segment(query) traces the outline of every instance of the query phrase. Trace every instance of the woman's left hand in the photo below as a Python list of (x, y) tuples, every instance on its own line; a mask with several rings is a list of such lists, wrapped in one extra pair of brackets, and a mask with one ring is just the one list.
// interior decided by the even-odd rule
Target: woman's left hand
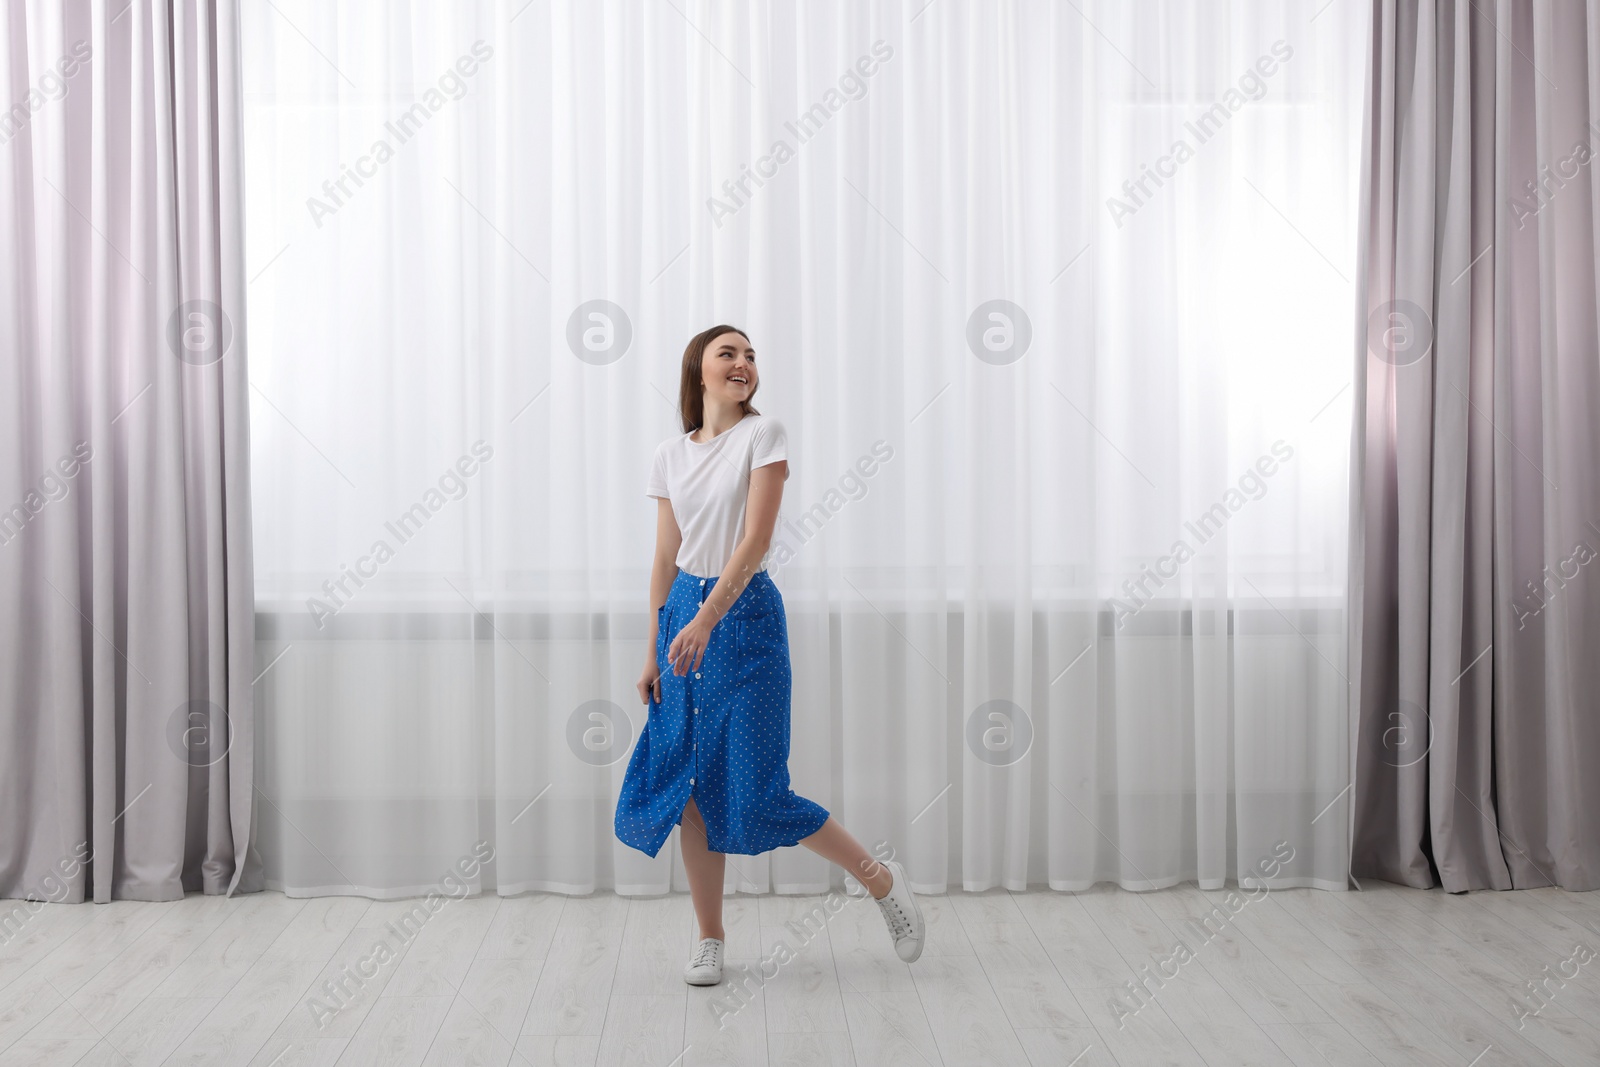
[(699, 670), (715, 621), (707, 621), (702, 613), (683, 626), (675, 636), (670, 644), (667, 657), (675, 675), (682, 676), (690, 670)]

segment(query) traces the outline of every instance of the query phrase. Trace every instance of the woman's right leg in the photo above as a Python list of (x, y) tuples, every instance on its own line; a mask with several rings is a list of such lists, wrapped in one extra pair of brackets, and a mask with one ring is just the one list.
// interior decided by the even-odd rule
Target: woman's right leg
[(722, 909), (725, 874), (725, 854), (710, 851), (703, 820), (691, 796), (685, 807), (682, 816), (680, 843), (699, 929), (697, 941), (708, 937), (726, 941), (722, 920)]

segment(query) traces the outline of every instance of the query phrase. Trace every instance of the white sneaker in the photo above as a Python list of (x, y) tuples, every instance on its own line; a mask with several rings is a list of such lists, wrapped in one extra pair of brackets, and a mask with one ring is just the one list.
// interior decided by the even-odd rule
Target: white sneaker
[(893, 883), (889, 892), (883, 898), (874, 898), (885, 919), (899, 958), (908, 963), (916, 961), (921, 955), (925, 938), (925, 928), (922, 916), (901, 866), (897, 861), (890, 860), (883, 863), (893, 875)]
[(714, 938), (705, 938), (700, 940), (698, 947), (693, 957), (683, 970), (684, 979), (689, 984), (702, 986), (719, 984), (722, 979), (723, 973), (723, 940)]

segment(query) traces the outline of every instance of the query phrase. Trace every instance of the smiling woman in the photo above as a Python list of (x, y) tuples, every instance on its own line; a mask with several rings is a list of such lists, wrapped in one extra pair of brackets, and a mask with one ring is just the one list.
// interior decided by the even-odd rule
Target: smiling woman
[(866, 887), (877, 901), (899, 958), (910, 963), (920, 957), (925, 936), (921, 912), (898, 863), (880, 863), (821, 805), (794, 792), (789, 783), (791, 671), (784, 600), (764, 567), (788, 464), (787, 438), (781, 423), (756, 413), (749, 402), (758, 385), (754, 350), (745, 331), (721, 324), (692, 337), (684, 352), (679, 405), (687, 434), (666, 439), (656, 450), (646, 494), (658, 498), (658, 524), (650, 586), (651, 603), (660, 605), (661, 633), (649, 643), (637, 689), (651, 711), (620, 788), (614, 823), (618, 839), (655, 858), (674, 824), (685, 827), (679, 843), (695, 903), (700, 942), (684, 976), (691, 985), (717, 984), (722, 978), (724, 854), (758, 855), (802, 843)]

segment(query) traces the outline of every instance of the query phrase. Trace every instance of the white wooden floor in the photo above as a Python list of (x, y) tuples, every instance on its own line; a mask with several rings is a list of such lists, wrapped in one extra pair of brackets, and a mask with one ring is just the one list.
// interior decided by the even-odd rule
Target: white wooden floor
[[(729, 964), (755, 966), (784, 940), (794, 953), (719, 1026), (712, 1002), (730, 1003), (731, 979), (708, 989), (686, 987), (678, 973), (694, 943), (688, 896), (647, 899), (534, 895), (452, 901), (430, 917), (387, 963), (372, 951), (415, 902), (373, 902), (360, 898), (288, 899), (277, 893), (176, 902), (46, 906), (0, 948), (0, 1065), (455, 1065), (893, 1065), (1049, 1065), (1436, 1064), (1448, 1067), (1600, 1063), (1600, 958), (1574, 962), (1574, 949), (1600, 951), (1600, 895), (1547, 890), (1450, 896), (1373, 883), (1361, 894), (1284, 889), (1247, 904), (1209, 940), (1185, 926), (1223, 898), (1188, 887), (1141, 895), (1107, 888), (1079, 894), (995, 892), (920, 898), (931, 931), (923, 958), (911, 966), (895, 958), (876, 908), (859, 898), (830, 915), (821, 897), (730, 897), (725, 906)], [(1156, 971), (1181, 934), (1192, 955), (1170, 962), (1137, 1011), (1122, 1018), (1109, 1004), (1119, 985)], [(1518, 1029), (1516, 1001), (1543, 1009)], [(323, 990), (344, 972), (342, 1006)], [(309, 1002), (320, 993), (326, 1009), (321, 1025)], [(1544, 1000), (1531, 1000), (1532, 981), (1545, 980)], [(786, 925), (812, 912), (812, 927)]]

